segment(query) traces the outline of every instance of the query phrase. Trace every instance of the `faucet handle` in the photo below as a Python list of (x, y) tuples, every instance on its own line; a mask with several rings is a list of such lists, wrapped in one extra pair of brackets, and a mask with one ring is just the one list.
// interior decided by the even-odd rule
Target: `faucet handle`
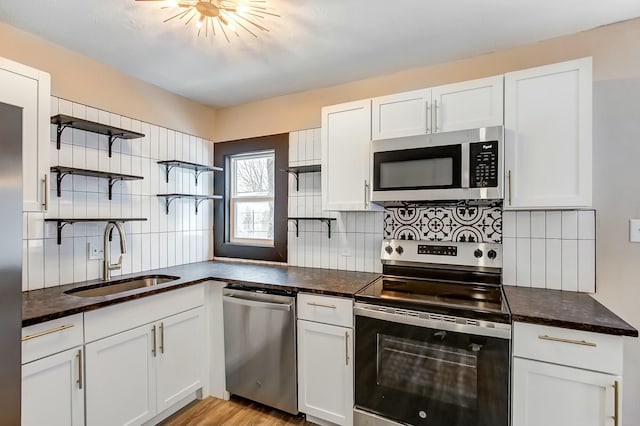
[(108, 267), (109, 270), (121, 270), (123, 257), (124, 256), (120, 255), (117, 263), (113, 264), (109, 264)]

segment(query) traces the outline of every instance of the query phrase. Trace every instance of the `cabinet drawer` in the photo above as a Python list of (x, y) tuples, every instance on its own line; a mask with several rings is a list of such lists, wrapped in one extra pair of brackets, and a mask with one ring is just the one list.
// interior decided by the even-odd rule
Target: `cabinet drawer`
[(24, 364), (83, 344), (83, 318), (82, 314), (77, 314), (23, 328), (22, 331), (22, 363)]
[(623, 359), (623, 338), (618, 336), (561, 328), (521, 323), (514, 323), (513, 332), (513, 352), (514, 356), (614, 374), (622, 375)]
[(150, 323), (163, 318), (204, 305), (204, 290), (203, 283), (191, 286), (169, 291), (116, 305), (110, 306), (85, 313), (85, 339), (87, 343)]
[(352, 327), (353, 321), (353, 299), (347, 298), (315, 295), (313, 294), (299, 293), (297, 297), (298, 303), (298, 318), (317, 322), (348, 327)]

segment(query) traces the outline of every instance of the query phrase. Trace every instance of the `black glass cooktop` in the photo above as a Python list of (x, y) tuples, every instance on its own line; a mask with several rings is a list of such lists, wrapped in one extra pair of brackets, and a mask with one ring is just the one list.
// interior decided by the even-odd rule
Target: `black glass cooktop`
[(500, 286), (475, 283), (384, 276), (357, 293), (355, 297), (357, 301), (387, 306), (450, 315), (498, 321), (503, 322), (509, 320), (509, 312)]

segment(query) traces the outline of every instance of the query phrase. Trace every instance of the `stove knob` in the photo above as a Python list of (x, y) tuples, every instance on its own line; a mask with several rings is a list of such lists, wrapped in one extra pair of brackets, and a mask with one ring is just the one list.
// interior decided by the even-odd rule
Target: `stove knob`
[(388, 254), (392, 254), (393, 252), (393, 247), (389, 245), (385, 247), (385, 252)]
[(497, 254), (495, 250), (491, 249), (492, 250), (489, 250), (487, 254), (488, 258), (493, 260), (494, 259), (497, 257)]
[(404, 250), (403, 250), (402, 246), (398, 246), (395, 250), (400, 256), (402, 254)]
[(482, 250), (478, 249), (477, 248), (474, 252), (474, 256), (477, 258), (481, 258), (483, 255), (483, 254)]

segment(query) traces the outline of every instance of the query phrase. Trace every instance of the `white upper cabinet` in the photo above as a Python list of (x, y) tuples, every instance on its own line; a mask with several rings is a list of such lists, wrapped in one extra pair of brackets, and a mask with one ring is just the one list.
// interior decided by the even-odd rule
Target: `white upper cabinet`
[(372, 139), (376, 140), (423, 135), (431, 133), (444, 132), (503, 125), (503, 76), (497, 76), (440, 86), (428, 89), (418, 90), (374, 98), (372, 102)]
[(322, 201), (323, 209), (341, 211), (379, 209), (370, 202), (371, 169), (370, 158), (371, 134), (371, 100), (363, 100), (326, 107), (322, 109), (322, 128), (321, 132), (322, 154)]
[(429, 132), (428, 126), (429, 122), (428, 116), (431, 97), (431, 89), (424, 89), (407, 92), (374, 98), (372, 102), (372, 109), (373, 113), (372, 120), (372, 139), (377, 140), (419, 135), (425, 134)]
[(504, 207), (508, 209), (541, 209), (590, 207), (592, 200), (592, 62), (590, 57), (505, 74), (505, 178), (507, 185)]
[(48, 189), (49, 168), (50, 104), (50, 75), (46, 73), (0, 57), (0, 102), (11, 105), (17, 106), (23, 109), (22, 123), (23, 157), (23, 211), (30, 211), (37, 212), (46, 211), (46, 201)]
[(444, 132), (486, 127), (499, 126), (503, 124), (503, 75), (441, 86), (432, 88), (432, 132)]

